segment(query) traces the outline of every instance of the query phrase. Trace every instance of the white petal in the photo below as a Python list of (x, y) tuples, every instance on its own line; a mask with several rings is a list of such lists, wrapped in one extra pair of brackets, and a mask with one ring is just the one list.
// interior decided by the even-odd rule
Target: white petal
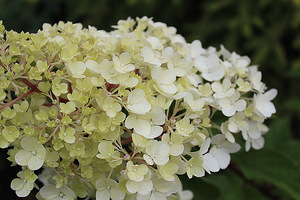
[(225, 139), (224, 135), (220, 134), (216, 134), (218, 135), (213, 136), (211, 142), (213, 144), (221, 144)]
[(217, 149), (214, 155), (214, 157), (218, 162), (221, 169), (223, 169), (227, 168), (228, 164), (229, 166), (230, 160), (230, 156), (229, 154), (225, 152), (220, 149)]
[(63, 185), (60, 189), (60, 191), (65, 195), (69, 195), (67, 196), (73, 197), (73, 200), (75, 198), (75, 194), (72, 189), (71, 189), (68, 187)]
[(141, 195), (146, 195), (152, 190), (153, 186), (152, 181), (150, 180), (146, 180), (148, 181), (143, 181), (139, 183), (138, 182), (139, 186), (138, 193)]
[(265, 141), (263, 137), (261, 137), (257, 139), (253, 139), (251, 140), (252, 146), (253, 148), (257, 150), (262, 148), (264, 145)]
[(243, 111), (246, 107), (246, 101), (243, 99), (238, 100), (235, 104), (235, 109), (238, 111)]
[(58, 196), (60, 192), (59, 191), (55, 186), (56, 185), (46, 185), (42, 187), (39, 192), (42, 197), (46, 199), (52, 199)]
[(278, 91), (276, 89), (272, 89), (270, 90), (264, 94), (266, 97), (266, 99), (271, 100), (273, 100), (277, 95)]
[(28, 151), (26, 151), (22, 149), (16, 153), (15, 158), (16, 163), (21, 166), (27, 166), (29, 161), (32, 157), (32, 153)]
[(235, 133), (239, 131), (238, 127), (236, 123), (229, 123), (228, 127), (229, 131), (234, 132)]
[(36, 149), (37, 144), (38, 146), (38, 140), (36, 138), (32, 137), (24, 137), (21, 141), (21, 146), (24, 150), (29, 151), (37, 150)]
[(156, 164), (159, 165), (164, 165), (168, 163), (169, 157), (154, 157), (153, 159)]
[(33, 188), (33, 184), (32, 182), (32, 187), (28, 188), (28, 186), (27, 188), (25, 184), (24, 187), (21, 189), (16, 191), (17, 196), (20, 197), (24, 197), (28, 196)]
[(173, 156), (178, 156), (182, 154), (184, 150), (184, 145), (182, 144), (174, 144), (170, 146), (170, 154)]
[(151, 110), (151, 105), (145, 98), (143, 101), (136, 103), (135, 103), (131, 105), (127, 105), (127, 108), (132, 112), (138, 114), (145, 114)]
[(131, 59), (131, 55), (127, 52), (125, 52), (121, 54), (120, 57), (120, 62), (125, 65), (126, 64), (130, 63)]
[(191, 45), (190, 50), (191, 54), (191, 58), (193, 59), (199, 57), (201, 54), (202, 53), (204, 52), (204, 48), (203, 50), (202, 45), (200, 41), (198, 40), (196, 40), (192, 42)]
[(158, 85), (163, 92), (167, 94), (170, 94), (171, 95), (176, 93), (177, 91), (177, 87), (173, 84), (167, 84), (169, 85), (165, 84), (167, 85)]
[(144, 135), (145, 138), (152, 139), (157, 137), (161, 135), (163, 131), (163, 128), (159, 126), (153, 126), (151, 127), (151, 131), (148, 135)]
[(149, 155), (145, 154), (144, 153), (143, 157), (146, 162), (150, 165), (153, 165), (153, 161), (151, 157)]
[(208, 150), (210, 146), (211, 140), (210, 138), (207, 138), (203, 143), (201, 146), (199, 153), (202, 154), (206, 153)]
[(32, 158), (28, 161), (28, 165), (29, 169), (33, 170), (37, 170), (37, 169), (41, 168), (44, 162), (44, 160), (42, 160), (37, 156), (32, 156)]
[(261, 137), (261, 132), (262, 131), (258, 130), (257, 124), (255, 123), (251, 123), (252, 127), (251, 126), (248, 132), (249, 136), (253, 139), (257, 139)]
[(220, 168), (218, 162), (211, 154), (208, 153), (204, 155), (203, 158), (203, 166), (206, 170), (207, 171), (218, 172)]
[(149, 44), (151, 44), (153, 49), (162, 49), (163, 47), (163, 46), (160, 41), (157, 37), (155, 37), (151, 36), (147, 38), (147, 41), (151, 43)]
[(239, 144), (235, 143), (232, 143), (228, 141), (224, 141), (221, 145), (221, 147), (223, 150), (224, 151), (228, 153), (234, 153), (240, 150), (240, 148), (241, 148)]
[(135, 127), (137, 118), (136, 119), (136, 115), (132, 114), (130, 115), (126, 118), (125, 125), (126, 128), (131, 129)]
[(233, 135), (233, 134), (227, 131), (225, 134), (226, 139), (232, 143), (236, 142), (235, 141), (235, 139)]
[(126, 187), (128, 191), (128, 192), (132, 193), (136, 193), (138, 191), (139, 187), (138, 184), (140, 183), (130, 180), (126, 183)]
[(151, 133), (151, 126), (149, 122), (149, 121), (141, 119), (137, 119), (136, 122), (134, 129), (136, 133), (137, 133), (145, 137)]
[(115, 187), (112, 187), (110, 191), (111, 199), (114, 200), (123, 200), (125, 197), (125, 193), (124, 193), (119, 189)]
[(110, 200), (110, 194), (108, 190), (104, 189), (105, 190), (97, 190), (96, 195), (96, 200)]
[(99, 74), (101, 73), (99, 64), (95, 61), (93, 60), (88, 60), (86, 63), (86, 67), (93, 72)]
[(223, 107), (222, 112), (225, 116), (229, 117), (233, 116), (236, 112), (236, 111), (233, 106), (229, 106), (229, 107), (224, 108)]
[(23, 182), (25, 181), (19, 178), (15, 178), (17, 179), (13, 179), (13, 181), (11, 183), (11, 189), (15, 190), (19, 190), (24, 187), (25, 182)]
[(167, 200), (166, 196), (163, 194), (159, 192), (153, 192), (151, 195), (150, 199), (148, 200)]

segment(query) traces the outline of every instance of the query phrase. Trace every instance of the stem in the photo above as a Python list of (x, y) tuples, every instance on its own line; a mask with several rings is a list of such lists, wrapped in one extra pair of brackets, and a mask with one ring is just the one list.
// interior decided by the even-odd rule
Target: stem
[(68, 89), (69, 93), (72, 93), (73, 89), (72, 91), (72, 86), (70, 82), (68, 82)]
[(122, 146), (123, 145), (130, 143), (132, 141), (132, 137), (130, 137), (126, 139), (121, 142)]
[(37, 87), (37, 86), (33, 84), (29, 81), (26, 79), (20, 79), (19, 81), (24, 83), (28, 86), (35, 92), (41, 93), (41, 92)]
[(4, 110), (6, 107), (9, 107), (15, 103), (28, 96), (34, 92), (34, 89), (31, 88), (30, 90), (22, 95), (11, 101), (3, 105), (0, 109), (0, 110)]
[(115, 168), (112, 168), (108, 176), (108, 180), (109, 179), (114, 169)]

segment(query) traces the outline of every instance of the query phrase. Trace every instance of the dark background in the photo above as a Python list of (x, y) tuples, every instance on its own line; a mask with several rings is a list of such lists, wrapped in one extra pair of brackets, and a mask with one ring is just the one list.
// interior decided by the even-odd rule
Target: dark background
[[(144, 16), (153, 17), (154, 21), (160, 21), (177, 28), (179, 34), (183, 35), (188, 42), (199, 39), (204, 47), (213, 46), (218, 48), (222, 43), (229, 51), (235, 51), (241, 55), (248, 55), (252, 60), (252, 64), (258, 64), (263, 74), (263, 80), (269, 88), (278, 88), (278, 95), (274, 101), (278, 113), (266, 122), (270, 127), (270, 131), (266, 136), (266, 144), (264, 149), (258, 151), (252, 150), (247, 153), (241, 151), (232, 157), (232, 164), (224, 171), (199, 179), (188, 180), (184, 175), (182, 179), (185, 187), (193, 191), (196, 199), (207, 199), (211, 200), (218, 199), (238, 200), (245, 199), (300, 199), (300, 144), (299, 140), (300, 96), (300, 0), (189, 0), (90, 0), (81, 1), (69, 0), (0, 0), (0, 17), (7, 30), (30, 32), (36, 32), (41, 28), (43, 23), (54, 24), (61, 20), (65, 21), (80, 22), (86, 27), (90, 25), (109, 31), (111, 26), (116, 24), (117, 20)], [(5, 149), (0, 151), (0, 199), (18, 199), (14, 193), (9, 187), (11, 180), (16, 177), (17, 167), (10, 167), (10, 163), (7, 158)], [(23, 199), (35, 199), (33, 195)]]

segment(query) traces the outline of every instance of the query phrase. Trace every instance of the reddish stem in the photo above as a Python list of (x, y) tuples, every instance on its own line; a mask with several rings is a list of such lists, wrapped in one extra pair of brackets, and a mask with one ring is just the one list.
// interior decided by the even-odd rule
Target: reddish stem
[(68, 82), (68, 89), (69, 93), (72, 93), (72, 86), (70, 82)]
[(130, 143), (132, 141), (132, 137), (130, 137), (126, 139), (121, 142), (122, 146), (123, 145)]
[(115, 88), (119, 87), (119, 84), (111, 84), (106, 82), (105, 84), (107, 87), (107, 91), (111, 92), (113, 88)]
[(35, 92), (41, 93), (41, 92), (37, 87), (37, 86), (33, 84), (29, 81), (26, 79), (20, 79), (19, 81), (24, 83), (28, 86)]
[(20, 100), (28, 96), (34, 92), (34, 90), (32, 87), (29, 91), (18, 97), (10, 102), (7, 103), (2, 106), (0, 110), (2, 110), (6, 108), (7, 107), (9, 107)]
[[(59, 102), (66, 103), (70, 100), (60, 97), (59, 98)], [(55, 99), (56, 99), (56, 97), (53, 93), (52, 95), (52, 98)]]

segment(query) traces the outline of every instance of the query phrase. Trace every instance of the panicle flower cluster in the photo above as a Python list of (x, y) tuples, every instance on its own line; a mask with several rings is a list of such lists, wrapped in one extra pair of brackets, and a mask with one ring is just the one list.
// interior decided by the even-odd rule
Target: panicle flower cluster
[[(160, 22), (153, 22), (151, 18), (144, 17), (134, 20), (130, 18), (118, 22), (113, 31), (107, 32), (91, 26), (84, 28), (79, 24), (60, 22), (54, 25), (44, 24), (42, 29), (35, 34), (20, 32), (6, 31), (0, 21), (0, 148), (8, 148), (9, 160), (15, 165), (23, 166), (17, 178), (12, 181), (11, 187), (19, 197), (26, 197), (33, 188), (38, 187), (34, 183), (38, 178), (44, 185), (36, 196), (40, 200), (68, 200), (88, 197), (104, 200), (136, 199), (141, 200), (188, 200), (193, 198), (191, 191), (183, 191), (178, 175), (186, 174), (189, 178), (203, 176), (226, 168), (230, 161), (230, 154), (238, 151), (241, 147), (236, 141), (237, 137), (244, 139), (246, 150), (263, 148), (264, 142), (264, 134), (269, 130), (263, 121), (276, 112), (272, 101), (278, 93), (276, 89), (267, 90), (257, 66), (250, 65), (250, 58), (227, 51), (222, 45), (219, 51), (215, 47), (203, 48), (199, 39), (188, 44), (183, 37), (176, 33), (176, 29)], [(38, 177), (35, 172), (42, 168), (42, 172)]]

